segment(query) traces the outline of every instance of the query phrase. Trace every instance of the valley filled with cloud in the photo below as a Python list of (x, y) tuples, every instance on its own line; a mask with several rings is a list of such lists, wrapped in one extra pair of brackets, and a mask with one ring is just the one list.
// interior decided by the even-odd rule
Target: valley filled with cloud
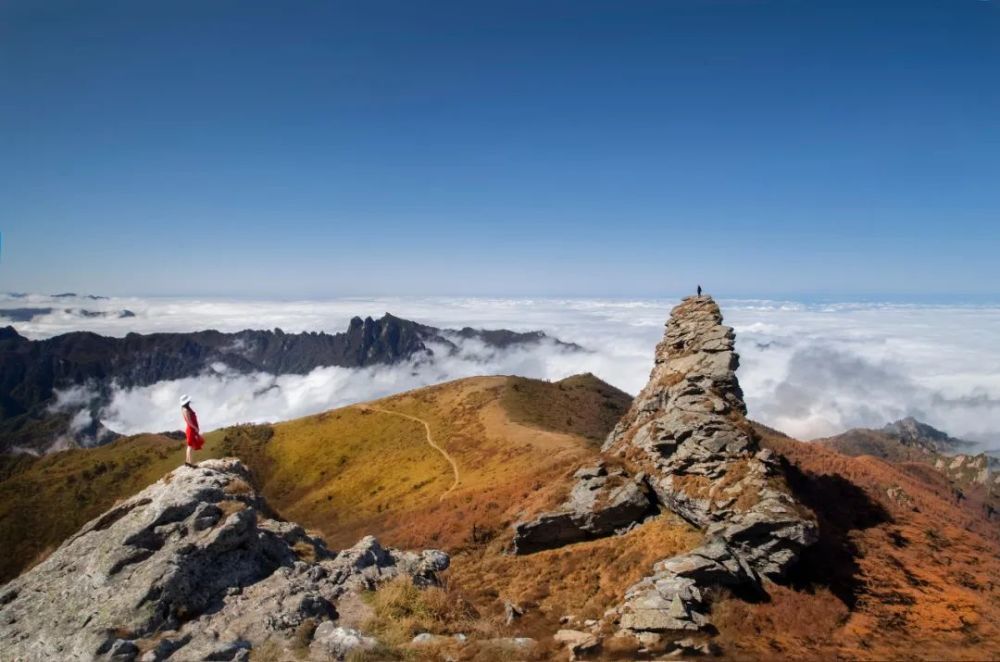
[[(553, 342), (501, 350), (470, 340), (455, 338), (460, 351), (450, 354), (439, 347), (432, 358), (362, 369), (323, 367), (304, 375), (239, 374), (223, 364), (208, 366), (202, 375), (130, 389), (115, 389), (110, 402), (97, 416), (108, 427), (120, 433), (177, 429), (180, 424), (175, 405), (181, 392), (191, 394), (206, 430), (234, 423), (283, 420), (450, 379), (487, 374), (515, 374), (552, 380), (587, 371), (634, 395), (646, 381), (665, 319), (676, 300), (446, 298), (363, 298), (316, 301), (264, 301), (229, 299), (101, 298), (2, 295), (0, 324), (12, 323), (21, 334), (35, 340), (78, 329), (119, 337), (128, 333), (179, 332), (212, 329), (231, 332), (247, 328), (342, 332), (354, 315), (379, 317), (385, 312), (442, 328), (505, 328), (518, 331), (541, 330), (557, 339), (582, 345), (587, 351), (572, 351)], [(989, 448), (1000, 447), (1000, 350), (991, 339), (1000, 322), (1000, 305), (926, 305), (891, 303), (809, 303), (785, 301), (719, 299), (727, 324), (734, 326), (742, 362), (739, 374), (751, 417), (804, 440), (831, 435), (856, 426), (873, 427), (909, 415)], [(71, 411), (86, 398), (77, 388), (62, 397), (57, 405)], [(86, 425), (88, 416), (77, 411), (76, 424)]]

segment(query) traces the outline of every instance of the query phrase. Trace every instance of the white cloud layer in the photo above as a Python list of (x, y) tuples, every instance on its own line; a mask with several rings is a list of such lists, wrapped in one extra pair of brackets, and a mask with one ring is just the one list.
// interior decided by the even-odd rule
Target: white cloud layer
[[(212, 328), (224, 331), (279, 327), (287, 331), (343, 331), (352, 315), (380, 316), (383, 312), (441, 327), (507, 328), (520, 331), (537, 329), (592, 350), (588, 353), (568, 353), (551, 344), (496, 353), (468, 341), (459, 355), (428, 362), (360, 370), (321, 367), (307, 375), (238, 375), (216, 369), (201, 376), (117, 392), (102, 416), (107, 425), (120, 432), (177, 428), (176, 402), (180, 392), (192, 394), (206, 430), (240, 421), (282, 420), (449, 379), (482, 374), (516, 374), (553, 380), (588, 370), (627, 392), (636, 393), (647, 379), (656, 342), (673, 301), (659, 300), (412, 298), (343, 299), (326, 301), (274, 301), (167, 299), (56, 299), (35, 296), (0, 299), (0, 308), (53, 307), (57, 311), (14, 326), (23, 334), (36, 339), (76, 329), (118, 336), (131, 332), (188, 331)], [(1000, 447), (1000, 306), (876, 304), (812, 304), (770, 301), (720, 300), (727, 323), (735, 327), (742, 364), (739, 375), (752, 417), (800, 438), (827, 436), (855, 426), (877, 426), (909, 414), (958, 436)], [(113, 313), (128, 308), (136, 317), (86, 316), (66, 309)]]

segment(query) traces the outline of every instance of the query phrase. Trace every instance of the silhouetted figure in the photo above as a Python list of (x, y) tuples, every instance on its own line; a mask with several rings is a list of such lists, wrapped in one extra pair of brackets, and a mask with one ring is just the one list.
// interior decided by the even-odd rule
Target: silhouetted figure
[(702, 288), (699, 283), (699, 285), (697, 287), (697, 296), (699, 296), (699, 298), (702, 294)]

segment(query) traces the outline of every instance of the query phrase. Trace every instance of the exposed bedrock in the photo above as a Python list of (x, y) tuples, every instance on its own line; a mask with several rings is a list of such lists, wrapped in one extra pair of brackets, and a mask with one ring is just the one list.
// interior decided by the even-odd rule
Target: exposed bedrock
[(655, 363), (648, 382), (601, 448), (609, 464), (626, 465), (635, 477), (620, 468), (609, 472), (604, 463), (579, 470), (570, 496), (558, 510), (515, 525), (514, 552), (526, 553), (616, 533), (661, 507), (670, 510), (704, 532), (704, 540), (698, 548), (656, 563), (650, 575), (631, 587), (614, 613), (620, 630), (652, 645), (666, 633), (702, 630), (708, 628), (708, 589), (729, 586), (742, 594), (763, 592), (765, 580), (779, 580), (804, 548), (818, 539), (814, 515), (798, 503), (785, 481), (780, 460), (770, 450), (762, 450), (746, 417), (746, 408), (736, 373), (739, 364), (733, 328), (723, 325), (721, 312), (711, 296), (685, 298), (671, 313), (662, 342), (656, 346)]
[(736, 374), (739, 362), (732, 328), (723, 325), (721, 312), (711, 296), (689, 297), (672, 310), (663, 339), (656, 347), (655, 364), (648, 383), (604, 444), (603, 452), (640, 468), (660, 503), (705, 532), (705, 542), (698, 549), (657, 563), (652, 574), (629, 589), (618, 611), (622, 630), (650, 639), (664, 632), (701, 629), (708, 625), (705, 589), (714, 586), (739, 586), (743, 590), (762, 589), (762, 579), (779, 579), (807, 545), (818, 539), (814, 515), (797, 502), (784, 480), (781, 464), (771, 451), (759, 449), (757, 440), (746, 418), (746, 408)]
[(607, 536), (621, 531), (657, 511), (644, 475), (630, 477), (621, 469), (608, 469), (603, 462), (594, 466), (579, 468), (574, 477), (576, 481), (567, 499), (557, 511), (544, 513), (530, 521), (516, 524), (512, 552), (521, 554), (554, 548), (570, 543)]
[(437, 572), (448, 567), (449, 557), (441, 551), (405, 552), (384, 548), (371, 536), (350, 549), (335, 553), (296, 524), (273, 519), (265, 502), (251, 487), (249, 472), (237, 459), (208, 460), (195, 467), (182, 467), (86, 525), (41, 564), (0, 588), (0, 658), (22, 660), (247, 659), (251, 651), (266, 642), (272, 653), (291, 643), (297, 629), (310, 619), (317, 627), (310, 646), (324, 659), (338, 659), (353, 647), (370, 645), (371, 639), (338, 625), (337, 603), (345, 594), (370, 589), (398, 575), (411, 576), (416, 584), (435, 583)]

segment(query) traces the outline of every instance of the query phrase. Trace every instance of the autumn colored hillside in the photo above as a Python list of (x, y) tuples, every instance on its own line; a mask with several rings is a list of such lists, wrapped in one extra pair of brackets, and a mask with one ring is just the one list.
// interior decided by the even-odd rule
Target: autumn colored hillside
[(715, 605), (721, 645), (735, 657), (765, 658), (772, 656), (863, 659), (983, 660), (1000, 658), (1000, 526), (979, 507), (955, 500), (954, 490), (944, 476), (931, 470), (915, 474), (910, 465), (897, 465), (870, 456), (850, 457), (814, 443), (803, 443), (759, 425), (763, 445), (783, 455), (790, 464), (790, 476), (797, 496), (820, 516), (821, 541), (803, 555), (790, 587), (774, 586), (767, 601), (755, 604), (736, 599), (725, 599)]
[[(412, 602), (429, 599), (399, 592), (396, 602), (361, 605), (344, 616), (366, 624), (393, 647), (382, 654), (430, 660), (447, 653), (457, 659), (566, 659), (568, 652), (551, 638), (568, 616), (578, 628), (589, 619), (597, 620), (661, 559), (690, 550), (701, 542), (702, 533), (674, 515), (662, 512), (623, 534), (526, 555), (509, 555), (513, 524), (554, 507), (566, 497), (575, 469), (599, 457), (599, 445), (630, 404), (629, 397), (589, 375), (551, 383), (514, 377), (489, 377), (460, 380), (270, 426), (236, 426), (210, 434), (203, 457), (237, 455), (252, 468), (256, 483), (277, 513), (322, 535), (332, 548), (350, 545), (367, 533), (398, 547), (440, 547), (453, 557), (437, 607)], [(822, 445), (799, 442), (762, 426), (755, 427), (763, 445), (783, 457), (791, 490), (818, 518), (821, 540), (803, 553), (786, 585), (767, 583), (767, 596), (718, 594), (710, 615), (719, 633), (714, 639), (726, 659), (999, 659), (1000, 649), (1000, 528), (985, 510), (966, 500), (957, 500), (950, 480), (928, 465), (844, 455)], [(166, 437), (143, 435), (91, 450), (68, 451), (41, 458), (14, 457), (0, 467), (0, 535), (5, 542), (1, 569), (5, 580), (39, 560), (88, 519), (155, 480), (181, 461), (181, 442)], [(426, 629), (438, 634), (480, 635), (470, 643), (413, 649), (408, 640)], [(507, 657), (476, 642), (516, 636), (536, 638), (536, 648)], [(606, 646), (590, 657), (635, 659), (637, 652)], [(510, 603), (523, 613), (508, 620)]]
[[(454, 549), (488, 540), (502, 533), (513, 518), (560, 497), (559, 478), (596, 454), (599, 443), (628, 406), (629, 396), (587, 374), (552, 383), (515, 377), (474, 378), (428, 387), (362, 406), (353, 406), (271, 426), (236, 426), (206, 434), (206, 447), (197, 459), (237, 455), (250, 465), (269, 502), (287, 517), (320, 530), (332, 546), (352, 544), (362, 535), (373, 532), (389, 543), (404, 545), (421, 541)], [(158, 435), (139, 435), (90, 450), (71, 450), (40, 457), (4, 455), (0, 471), (0, 535), (13, 544), (0, 561), (0, 580), (7, 580), (111, 504), (153, 482), (183, 460), (181, 441)], [(434, 440), (454, 459), (461, 471), (457, 485), (446, 457), (427, 444), (423, 424), (409, 415), (427, 422)]]

